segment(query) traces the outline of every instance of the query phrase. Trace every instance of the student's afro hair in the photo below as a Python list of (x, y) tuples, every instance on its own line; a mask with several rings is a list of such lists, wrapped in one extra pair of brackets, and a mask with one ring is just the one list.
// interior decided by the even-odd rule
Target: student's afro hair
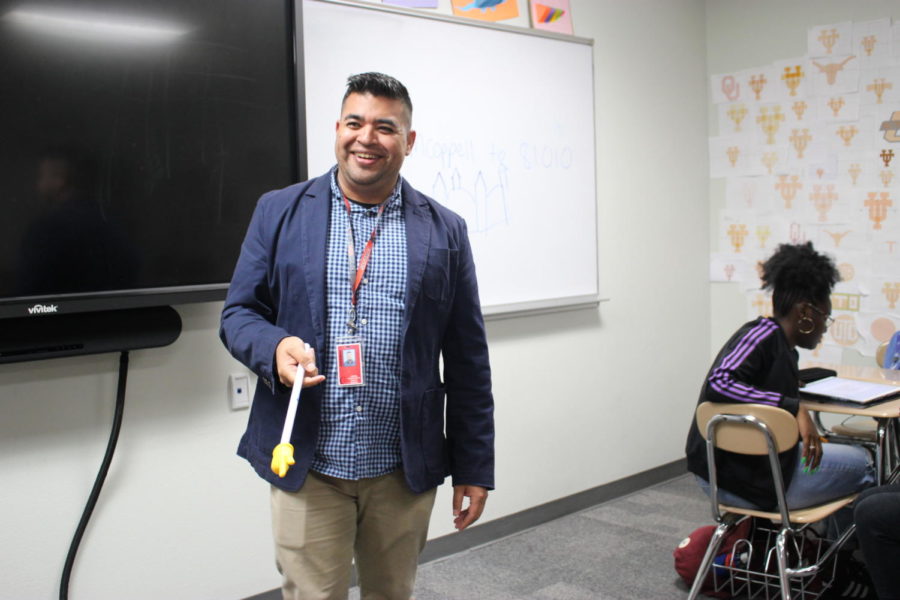
[(831, 258), (815, 251), (811, 242), (800, 244), (780, 244), (770, 258), (762, 264), (762, 273), (763, 289), (771, 289), (773, 293), (773, 306), (775, 317), (786, 316), (797, 302), (809, 302), (820, 305), (827, 301), (834, 286), (840, 279), (840, 275)]

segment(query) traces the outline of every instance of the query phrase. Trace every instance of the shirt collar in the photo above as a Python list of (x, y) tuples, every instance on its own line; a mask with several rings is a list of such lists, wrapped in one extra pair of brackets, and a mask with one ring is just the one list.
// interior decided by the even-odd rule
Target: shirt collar
[[(402, 184), (403, 180), (402, 176), (398, 176), (397, 182), (391, 194), (386, 201), (385, 212), (399, 209), (402, 205)], [(337, 202), (342, 202), (343, 195), (337, 182), (337, 174), (338, 168), (336, 164), (331, 170), (330, 175), (331, 188), (333, 200)], [(357, 207), (358, 205), (351, 203), (351, 207)], [(365, 210), (365, 207), (358, 207)]]

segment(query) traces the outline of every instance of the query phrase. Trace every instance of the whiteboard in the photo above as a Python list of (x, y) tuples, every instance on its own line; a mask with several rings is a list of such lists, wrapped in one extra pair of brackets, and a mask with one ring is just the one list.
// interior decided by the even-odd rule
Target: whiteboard
[(450, 17), (430, 18), (369, 6), (309, 0), (303, 1), (303, 26), (307, 151), (310, 176), (326, 172), (335, 162), (333, 152), (335, 128), (348, 75), (375, 70), (395, 76), (408, 88), (413, 104), (413, 127), (418, 135), (412, 152), (400, 172), (414, 187), (464, 217), (467, 223), (477, 271), (482, 308), (487, 316), (595, 305), (598, 301), (597, 241), (592, 49), (590, 44), (498, 28), (478, 27)]

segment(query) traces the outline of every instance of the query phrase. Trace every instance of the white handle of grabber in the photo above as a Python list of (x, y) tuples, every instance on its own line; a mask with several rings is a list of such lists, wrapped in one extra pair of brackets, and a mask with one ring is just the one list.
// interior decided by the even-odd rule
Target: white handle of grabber
[[(302, 365), (298, 365), (298, 368), (292, 388), (282, 434), (281, 439), (281, 443), (289, 443), (299, 403), (305, 372)], [(304, 345), (307, 352), (312, 348), (308, 343)]]

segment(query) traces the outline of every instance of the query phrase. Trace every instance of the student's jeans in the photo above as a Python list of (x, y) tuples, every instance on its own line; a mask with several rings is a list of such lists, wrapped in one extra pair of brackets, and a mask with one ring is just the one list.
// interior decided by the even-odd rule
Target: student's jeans
[(857, 537), (870, 574), (875, 585), (879, 600), (900, 600), (900, 526), (900, 485), (895, 484), (866, 490), (857, 500), (854, 512), (854, 517), (857, 527)]
[[(786, 492), (786, 502), (789, 510), (793, 510), (818, 505), (855, 493), (875, 484), (875, 472), (867, 452), (862, 448), (857, 446), (833, 443), (825, 443), (822, 447), (822, 458), (815, 472), (804, 472), (805, 465), (799, 460), (803, 452), (802, 443), (798, 455), (798, 460)], [(744, 508), (759, 508), (750, 502), (731, 492), (719, 487), (719, 503)], [(697, 476), (697, 481), (705, 493), (709, 496), (709, 483), (703, 478)]]

